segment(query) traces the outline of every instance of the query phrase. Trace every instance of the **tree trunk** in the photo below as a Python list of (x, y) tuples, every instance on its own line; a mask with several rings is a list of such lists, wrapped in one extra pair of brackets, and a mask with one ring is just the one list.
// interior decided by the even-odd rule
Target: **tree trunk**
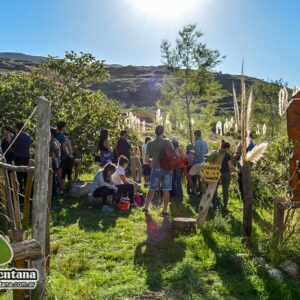
[(243, 191), (243, 198), (244, 203), (243, 210), (243, 235), (246, 241), (250, 240), (251, 239), (252, 229), (252, 222), (253, 200), (253, 191), (252, 182), (251, 167), (251, 163), (249, 162), (244, 162), (242, 169)]
[(189, 129), (189, 133), (190, 143), (193, 144), (193, 136), (192, 129), (191, 116), (190, 107), (190, 103), (188, 99), (188, 96), (186, 96), (186, 100), (187, 112), (188, 123)]

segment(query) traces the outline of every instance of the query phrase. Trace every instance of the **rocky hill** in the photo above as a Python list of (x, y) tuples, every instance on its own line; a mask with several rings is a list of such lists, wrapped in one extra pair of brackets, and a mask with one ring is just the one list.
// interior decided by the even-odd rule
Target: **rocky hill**
[[(123, 103), (127, 106), (150, 107), (154, 106), (160, 95), (160, 94), (157, 84), (162, 82), (163, 78), (168, 72), (161, 66), (132, 66), (110, 65), (105, 66), (110, 75), (110, 78), (103, 81), (91, 84), (90, 88), (94, 90), (102, 90), (107, 96)], [(6, 52), (4, 53), (0, 53), (0, 71), (30, 71), (31, 68), (43, 62), (46, 58), (38, 56), (33, 56), (20, 53), (14, 53)], [(236, 84), (238, 91), (239, 83), (239, 76), (219, 73), (215, 73), (216, 80), (217, 80), (222, 84), (223, 88), (227, 90), (231, 93), (232, 89), (232, 81)], [(226, 97), (220, 100), (220, 107), (233, 107), (232, 97)], [(247, 77), (246, 79), (248, 83), (258, 80), (254, 78)]]

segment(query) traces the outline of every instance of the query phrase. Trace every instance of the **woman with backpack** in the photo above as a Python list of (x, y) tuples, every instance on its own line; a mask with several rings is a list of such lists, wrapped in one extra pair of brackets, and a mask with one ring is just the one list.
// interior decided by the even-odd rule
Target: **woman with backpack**
[(173, 170), (172, 185), (172, 190), (171, 195), (174, 197), (180, 199), (178, 200), (183, 200), (183, 195), (182, 182), (183, 174), (186, 173), (186, 166), (187, 168), (186, 158), (184, 153), (182, 149), (180, 148), (179, 143), (177, 137), (173, 137), (172, 136), (171, 141), (175, 150), (181, 161), (181, 165), (180, 167)]
[(107, 129), (101, 129), (100, 134), (100, 136), (97, 147), (97, 155), (96, 159), (99, 163), (101, 167), (103, 167), (108, 163), (113, 161), (113, 156), (112, 147), (109, 140), (109, 133)]

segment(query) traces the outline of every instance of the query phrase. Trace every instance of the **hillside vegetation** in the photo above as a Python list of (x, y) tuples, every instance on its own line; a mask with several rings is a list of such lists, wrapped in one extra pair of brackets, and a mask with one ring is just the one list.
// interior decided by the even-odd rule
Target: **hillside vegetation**
[[(169, 73), (163, 66), (132, 66), (110, 65), (105, 65), (105, 68), (111, 76), (107, 79), (90, 84), (89, 87), (94, 90), (100, 90), (108, 97), (116, 100), (128, 106), (134, 105), (141, 107), (153, 107), (161, 94), (157, 85), (163, 81), (163, 77)], [(45, 61), (46, 57), (33, 56), (15, 53), (0, 53), (0, 71), (30, 71), (31, 68)], [(232, 91), (232, 83), (234, 82), (237, 88), (239, 87), (240, 81), (240, 76), (220, 73), (214, 73), (216, 80), (222, 85), (224, 89), (231, 93)], [(220, 100), (220, 106), (226, 108), (233, 108), (233, 101), (231, 95)], [(246, 82), (250, 84), (260, 79), (250, 77), (246, 77)]]

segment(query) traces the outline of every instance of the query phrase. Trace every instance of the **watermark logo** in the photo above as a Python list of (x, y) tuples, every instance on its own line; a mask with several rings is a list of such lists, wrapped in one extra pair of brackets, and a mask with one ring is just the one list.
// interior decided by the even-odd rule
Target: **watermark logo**
[[(34, 269), (17, 269), (11, 268), (13, 269), (0, 269), (0, 289), (35, 289), (38, 279), (38, 271)], [(10, 245), (6, 239), (0, 234), (0, 266), (9, 264), (12, 260), (13, 256), (13, 251)]]
[(10, 263), (13, 257), (13, 251), (10, 245), (5, 238), (1, 235), (0, 236), (0, 267), (1, 265), (5, 265), (9, 263)]
[(38, 279), (38, 271), (34, 269), (0, 269), (0, 289), (35, 289)]

